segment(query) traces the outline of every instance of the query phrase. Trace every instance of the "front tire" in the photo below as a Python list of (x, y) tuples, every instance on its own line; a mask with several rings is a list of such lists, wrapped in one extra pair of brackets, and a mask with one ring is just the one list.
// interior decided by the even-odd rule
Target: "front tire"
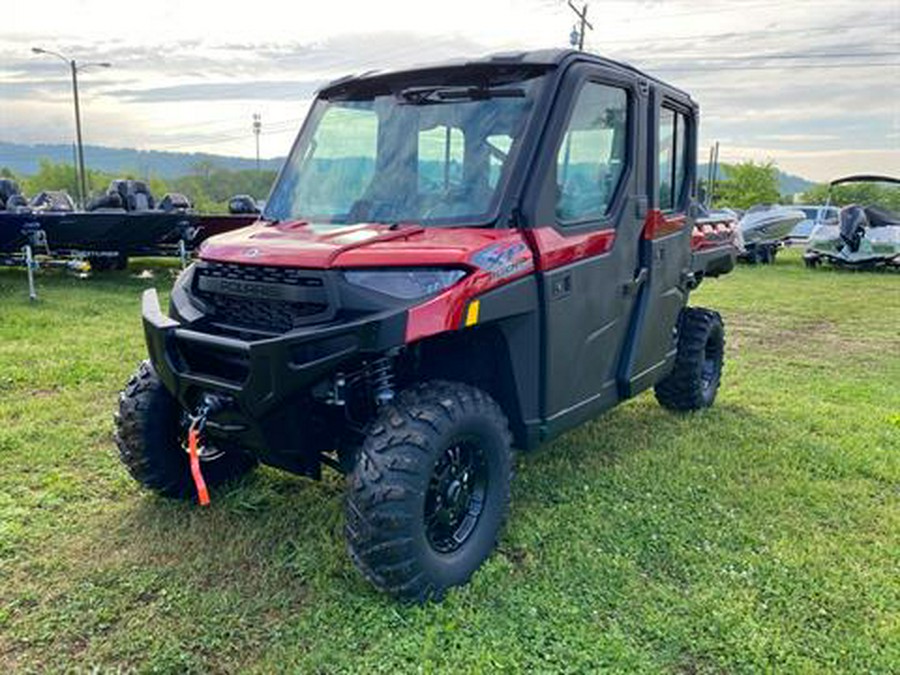
[[(132, 477), (144, 487), (168, 497), (187, 498), (195, 496), (195, 488), (190, 472), (189, 457), (180, 444), (184, 430), (182, 409), (163, 385), (149, 361), (143, 361), (119, 396), (119, 411), (115, 418), (116, 431), (115, 438), (121, 460)], [(205, 484), (212, 487), (245, 474), (256, 466), (257, 460), (250, 454), (232, 449), (220, 451), (210, 447), (210, 452), (200, 457)]]
[(671, 373), (655, 385), (655, 394), (659, 403), (670, 410), (681, 411), (694, 411), (713, 405), (720, 384), (724, 357), (724, 324), (718, 312), (702, 308), (685, 308), (681, 314), (675, 365)]
[(370, 427), (350, 479), (346, 510), (348, 548), (353, 562), (371, 583), (394, 596), (421, 601), (441, 598), (447, 588), (465, 583), (492, 551), (508, 510), (512, 465), (508, 423), (498, 404), (484, 392), (466, 384), (432, 381), (406, 390), (393, 402), (385, 406)]

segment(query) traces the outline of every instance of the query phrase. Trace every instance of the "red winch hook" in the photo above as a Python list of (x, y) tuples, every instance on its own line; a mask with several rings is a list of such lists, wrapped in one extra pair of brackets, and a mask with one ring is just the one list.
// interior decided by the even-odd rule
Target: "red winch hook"
[(206, 506), (210, 504), (209, 493), (202, 474), (200, 459), (200, 452), (202, 448), (201, 435), (206, 425), (207, 419), (213, 410), (219, 407), (215, 398), (205, 397), (196, 414), (190, 417), (190, 425), (188, 430), (187, 451), (189, 455), (190, 469), (197, 493), (198, 501), (201, 506)]

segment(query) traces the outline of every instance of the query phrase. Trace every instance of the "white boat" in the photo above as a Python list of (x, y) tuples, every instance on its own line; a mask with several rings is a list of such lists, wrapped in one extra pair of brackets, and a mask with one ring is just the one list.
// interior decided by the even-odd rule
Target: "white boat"
[(760, 205), (755, 206), (745, 213), (739, 224), (746, 245), (762, 243), (770, 243), (779, 242), (787, 237), (798, 223), (806, 219), (806, 214), (800, 209), (778, 205)]
[(777, 253), (795, 226), (807, 217), (802, 210), (778, 205), (758, 205), (746, 212), (738, 224), (744, 250), (738, 258), (746, 262), (768, 264), (774, 262)]

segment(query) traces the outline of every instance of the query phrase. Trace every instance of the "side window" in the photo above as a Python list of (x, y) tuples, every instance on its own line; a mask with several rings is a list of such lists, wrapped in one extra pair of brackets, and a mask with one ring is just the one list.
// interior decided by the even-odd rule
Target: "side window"
[(664, 211), (673, 211), (678, 209), (681, 205), (680, 201), (685, 187), (687, 151), (687, 121), (684, 115), (664, 106), (660, 111), (658, 134), (659, 200), (659, 207)]
[(418, 189), (420, 194), (429, 194), (442, 193), (454, 186), (458, 186), (462, 181), (464, 156), (464, 138), (461, 129), (441, 125), (418, 132)]
[(579, 94), (560, 147), (557, 159), (557, 197), (556, 215), (560, 223), (575, 223), (600, 218), (607, 214), (625, 169), (629, 107), (627, 92), (621, 88), (589, 82), (584, 86)]

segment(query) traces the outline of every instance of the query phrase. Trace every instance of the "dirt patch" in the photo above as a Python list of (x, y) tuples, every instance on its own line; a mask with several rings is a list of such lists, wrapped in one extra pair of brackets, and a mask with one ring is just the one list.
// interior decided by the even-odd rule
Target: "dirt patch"
[(900, 337), (862, 335), (852, 330), (852, 326), (838, 324), (828, 320), (797, 320), (787, 324), (777, 317), (741, 315), (732, 318), (728, 324), (728, 346), (730, 350), (762, 349), (785, 353), (807, 353), (839, 354), (843, 357), (859, 357), (887, 350), (900, 351)]

